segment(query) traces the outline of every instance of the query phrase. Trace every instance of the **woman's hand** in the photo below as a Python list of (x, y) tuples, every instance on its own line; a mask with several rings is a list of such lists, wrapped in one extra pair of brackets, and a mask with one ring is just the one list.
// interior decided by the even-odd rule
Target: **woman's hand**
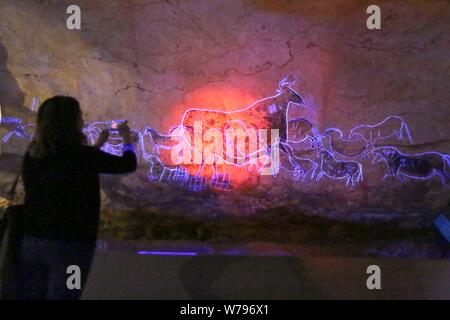
[(119, 127), (118, 130), (119, 134), (122, 138), (123, 139), (123, 143), (126, 144), (132, 143), (131, 138), (131, 133), (130, 129), (128, 125), (128, 121), (124, 121)]
[(101, 131), (97, 140), (94, 146), (95, 147), (99, 149), (103, 147), (106, 142), (108, 141), (109, 137), (109, 130), (107, 129), (105, 129)]

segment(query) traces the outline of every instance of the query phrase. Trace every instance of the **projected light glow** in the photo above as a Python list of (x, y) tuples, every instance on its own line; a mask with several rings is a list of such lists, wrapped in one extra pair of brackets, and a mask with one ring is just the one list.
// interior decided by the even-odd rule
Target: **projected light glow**
[[(318, 182), (324, 177), (333, 180), (343, 180), (349, 186), (354, 187), (363, 181), (363, 160), (372, 159), (371, 164), (382, 162), (386, 164), (388, 170), (382, 180), (393, 177), (402, 182), (412, 179), (417, 180), (429, 180), (437, 175), (443, 186), (447, 186), (450, 179), (450, 156), (432, 151), (414, 154), (404, 154), (390, 144), (393, 138), (409, 145), (413, 142), (410, 130), (406, 122), (402, 117), (393, 115), (376, 124), (361, 124), (352, 128), (347, 139), (340, 128), (332, 127), (320, 130), (304, 117), (288, 118), (288, 110), (290, 106), (300, 107), (300, 111), (306, 110), (304, 98), (291, 87), (296, 83), (285, 78), (279, 84), (276, 94), (256, 101), (243, 108), (231, 111), (226, 111), (213, 108), (188, 108), (182, 113), (180, 122), (173, 125), (167, 134), (162, 134), (152, 127), (146, 127), (142, 132), (132, 129), (132, 137), (138, 145), (137, 151), (139, 158), (149, 166), (148, 173), (149, 181), (172, 183), (186, 187), (192, 191), (200, 191), (210, 188), (218, 190), (230, 190), (235, 186), (243, 171), (234, 171), (233, 168), (245, 169), (251, 175), (268, 175), (277, 176), (281, 173), (288, 173), (296, 182), (309, 183)], [(32, 135), (27, 131), (35, 124), (23, 124), (21, 120), (13, 117), (2, 117), (0, 108), (0, 125), (7, 127), (9, 131), (2, 137), (2, 144), (7, 143), (13, 135), (31, 141)], [(103, 129), (110, 128), (112, 121), (99, 121), (87, 125), (83, 130), (90, 144), (94, 144)], [(116, 155), (121, 155), (123, 142), (117, 131), (112, 130), (109, 139), (102, 149), (106, 152)], [(310, 144), (302, 154), (298, 154), (297, 146), (306, 141)], [(171, 161), (163, 161), (162, 151), (170, 153)]]

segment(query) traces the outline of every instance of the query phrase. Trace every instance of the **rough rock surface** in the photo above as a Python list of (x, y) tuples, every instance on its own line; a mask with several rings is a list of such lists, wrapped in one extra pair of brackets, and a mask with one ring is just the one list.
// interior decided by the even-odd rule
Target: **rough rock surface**
[[(390, 1), (377, 1), (382, 10), (382, 30), (366, 30), (366, 5), (347, 1), (325, 1), (315, 2), (266, 0), (198, 1), (97, 1), (77, 0), (82, 10), (82, 31), (66, 30), (66, 9), (70, 1), (3, 0), (0, 4), (0, 102), (4, 114), (33, 121), (29, 110), (33, 96), (43, 100), (55, 94), (71, 94), (80, 100), (87, 121), (127, 118), (136, 130), (149, 126), (164, 132), (178, 122), (182, 113), (188, 106), (235, 108), (274, 94), (279, 80), (290, 73), (300, 79), (294, 86), (306, 99), (308, 108), (295, 115), (305, 117), (321, 130), (331, 127), (341, 128), (346, 136), (352, 127), (363, 123), (374, 124), (391, 115), (403, 116), (414, 138), (414, 145), (398, 147), (407, 154), (433, 150), (450, 154), (450, 99), (449, 31), (450, 6), (448, 1), (402, 1), (401, 5)], [(119, 212), (136, 210), (198, 216), (251, 216), (266, 212), (276, 215), (289, 213), (328, 217), (337, 220), (364, 221), (427, 221), (446, 208), (449, 195), (437, 179), (402, 183), (393, 179), (381, 181), (385, 170), (382, 164), (372, 165), (361, 160), (364, 167), (364, 181), (354, 189), (345, 186), (343, 182), (324, 178), (318, 183), (294, 182), (286, 175), (261, 180), (259, 185), (244, 191), (191, 193), (171, 185), (146, 182), (146, 166), (133, 176), (117, 178), (106, 177), (104, 183), (105, 209)], [(25, 147), (14, 141), (2, 147), (5, 152), (20, 154)], [(2, 167), (1, 172), (3, 187), (12, 179), (13, 171)]]

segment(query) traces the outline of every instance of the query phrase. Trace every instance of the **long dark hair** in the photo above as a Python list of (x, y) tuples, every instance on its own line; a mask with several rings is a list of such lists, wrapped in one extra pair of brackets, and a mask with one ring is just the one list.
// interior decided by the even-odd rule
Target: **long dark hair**
[(62, 148), (86, 144), (86, 138), (82, 131), (82, 115), (79, 103), (75, 98), (66, 96), (55, 96), (43, 102), (39, 109), (38, 114), (36, 133), (32, 142), (29, 148), (30, 155), (34, 158), (43, 158), (57, 154)]

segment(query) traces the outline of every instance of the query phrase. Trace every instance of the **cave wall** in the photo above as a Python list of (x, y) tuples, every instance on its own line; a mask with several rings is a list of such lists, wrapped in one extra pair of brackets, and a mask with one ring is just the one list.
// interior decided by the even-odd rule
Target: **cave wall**
[[(43, 100), (55, 94), (70, 94), (80, 99), (86, 121), (128, 119), (132, 127), (141, 130), (148, 125), (164, 132), (177, 123), (183, 111), (190, 106), (234, 109), (274, 94), (280, 80), (288, 74), (299, 78), (294, 87), (306, 100), (307, 108), (299, 114), (310, 121), (321, 130), (336, 126), (347, 135), (352, 127), (363, 123), (374, 124), (392, 115), (402, 116), (407, 123), (414, 138), (414, 144), (399, 146), (404, 153), (415, 153), (433, 150), (450, 154), (449, 100), (450, 61), (449, 56), (450, 6), (448, 1), (377, 1), (382, 10), (382, 29), (370, 31), (366, 27), (366, 1), (299, 1), (243, 0), (221, 1), (196, 0), (184, 1), (97, 1), (77, 0), (82, 11), (82, 31), (67, 31), (65, 10), (71, 1), (3, 0), (0, 4), (0, 103), (4, 114), (34, 118), (29, 112), (33, 97)], [(161, 198), (167, 202), (175, 196), (183, 197), (191, 212), (251, 213), (277, 207), (289, 207), (309, 213), (337, 216), (364, 213), (434, 213), (444, 209), (448, 200), (448, 190), (443, 189), (439, 180), (400, 182), (395, 180), (381, 181), (385, 170), (382, 164), (364, 166), (365, 179), (357, 188), (350, 188), (341, 182), (324, 178), (318, 183), (293, 182), (289, 177), (265, 178), (251, 191), (214, 195), (207, 207), (203, 207), (202, 196), (183, 192), (173, 193), (173, 188), (145, 183), (145, 169), (133, 177), (125, 177), (105, 185), (106, 201), (111, 208), (157, 208)], [(3, 150), (15, 150), (13, 146), (4, 145)]]

